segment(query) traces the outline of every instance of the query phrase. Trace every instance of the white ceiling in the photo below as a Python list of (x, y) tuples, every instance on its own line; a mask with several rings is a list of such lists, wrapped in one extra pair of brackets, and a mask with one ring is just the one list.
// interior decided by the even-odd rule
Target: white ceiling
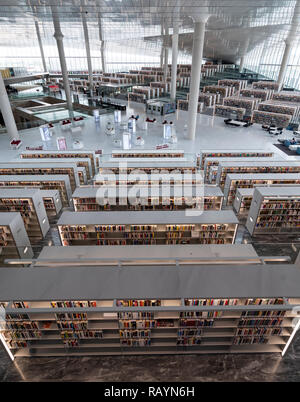
[[(163, 20), (172, 30), (173, 24), (179, 23), (179, 48), (186, 52), (191, 53), (192, 45), (193, 17), (207, 12), (210, 16), (206, 26), (204, 56), (223, 59), (229, 61), (236, 61), (249, 41), (247, 52), (266, 39), (270, 40), (275, 45), (285, 39), (290, 29), (296, 1), (274, 0), (128, 0), (0, 0), (0, 46), (7, 46), (19, 36), (31, 35), (34, 28), (34, 16), (38, 19), (41, 25), (49, 26), (52, 22), (51, 5), (57, 5), (63, 32), (66, 38), (69, 32), (67, 26), (75, 28), (81, 24), (81, 13), (85, 12), (89, 27), (94, 28), (98, 23), (98, 17), (101, 16), (104, 33), (104, 40), (130, 44), (133, 40), (144, 41), (146, 46), (160, 46), (163, 40), (165, 44), (171, 46), (171, 36), (161, 36), (161, 25)], [(82, 29), (78, 29), (78, 33), (72, 29), (73, 40), (82, 36)], [(300, 30), (295, 33), (298, 41), (300, 34)], [(15, 28), (7, 31), (7, 25)], [(1, 30), (5, 27), (2, 31), (6, 36), (2, 36)]]

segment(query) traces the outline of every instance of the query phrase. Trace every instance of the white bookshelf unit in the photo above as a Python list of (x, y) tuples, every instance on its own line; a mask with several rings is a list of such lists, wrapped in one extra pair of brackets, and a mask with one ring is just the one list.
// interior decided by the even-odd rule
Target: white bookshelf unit
[(177, 162), (172, 161), (168, 162), (164, 160), (159, 161), (155, 160), (147, 162), (144, 161), (140, 162), (135, 162), (133, 158), (129, 161), (123, 161), (126, 166), (122, 166), (119, 162), (104, 162), (100, 163), (99, 169), (99, 173), (104, 173), (108, 170), (116, 174), (125, 173), (130, 174), (132, 171), (141, 170), (145, 173), (148, 174), (156, 170), (171, 172), (175, 171), (191, 173), (197, 173), (198, 169), (193, 161), (175, 161)]
[(210, 179), (211, 169), (215, 167), (218, 169), (220, 164), (229, 162), (240, 163), (242, 164), (252, 162), (254, 166), (257, 162), (265, 162), (265, 163), (269, 162), (278, 161), (282, 160), (284, 162), (285, 160), (281, 158), (282, 157), (276, 155), (276, 159), (273, 158), (275, 157), (264, 157), (266, 158), (258, 157), (249, 157), (245, 158), (233, 157), (209, 157), (205, 159), (204, 166), (203, 171), (204, 169), (204, 178), (205, 182), (209, 182), (211, 184), (215, 184), (216, 182), (216, 178), (212, 179)]
[(154, 270), (144, 266), (122, 267), (72, 267), (72, 281), (70, 281), (70, 267), (14, 269), (4, 268), (0, 270), (0, 300), (5, 306), (6, 321), (2, 329), (2, 340), (14, 357), (55, 356), (170, 354), (251, 353), (280, 353), (284, 355), (293, 340), (293, 320), (297, 315), (292, 309), (299, 304), (299, 295), (300, 270), (294, 265), (229, 265), (178, 266), (175, 270), (172, 266), (157, 266)]
[(255, 189), (246, 225), (248, 230), (251, 235), (279, 234), (288, 235), (295, 235), (299, 236), (300, 228), (300, 187), (288, 187), (263, 187)]
[(159, 174), (146, 174), (140, 175), (136, 173), (132, 172), (128, 176), (123, 174), (108, 175), (102, 174), (96, 175), (93, 180), (93, 186), (104, 186), (102, 185), (110, 186), (119, 186), (126, 185), (128, 186), (138, 184), (139, 186), (144, 185), (148, 186), (155, 185), (165, 185), (170, 184), (170, 186), (175, 185), (185, 185), (190, 186), (203, 184), (202, 176), (191, 173), (186, 174), (181, 172), (173, 174), (167, 174), (163, 173)]
[(148, 150), (145, 149), (141, 150), (132, 150), (128, 151), (124, 150), (112, 150), (111, 155), (112, 158), (166, 158), (182, 158), (186, 155), (184, 155), (184, 150), (170, 150), (166, 149), (158, 150)]
[(48, 219), (51, 219), (55, 217), (61, 212), (62, 208), (62, 204), (59, 191), (57, 190), (40, 190), (43, 200), (47, 215), (48, 215)]
[(50, 163), (44, 162), (27, 163), (23, 161), (7, 163), (0, 163), (0, 176), (3, 175), (48, 175), (69, 175), (70, 185), (73, 192), (80, 184), (77, 167), (76, 164), (70, 162), (68, 163), (54, 162), (51, 159)]
[(48, 158), (89, 158), (91, 162), (92, 175), (96, 174), (96, 171), (99, 166), (99, 161), (98, 157), (95, 153), (94, 151), (78, 151), (72, 150), (74, 151), (27, 151), (20, 153), (20, 157), (25, 159)]
[(65, 207), (69, 206), (71, 202), (71, 197), (72, 195), (70, 183), (68, 175), (15, 175), (0, 175), (0, 187), (37, 187), (41, 189), (50, 190), (58, 190), (60, 194), (62, 205)]
[(114, 266), (119, 265), (125, 266), (142, 265), (152, 266), (163, 265), (173, 265), (175, 268), (178, 264), (182, 265), (199, 264), (230, 264), (260, 264), (261, 262), (253, 246), (249, 244), (201, 245), (185, 245), (185, 248), (180, 245), (140, 245), (138, 248), (134, 246), (45, 246), (42, 250), (37, 259), (34, 266), (51, 266), (68, 265), (72, 267), (75, 265), (110, 265)]
[(78, 176), (80, 185), (86, 185), (87, 183), (87, 176), (85, 167), (77, 167)]
[[(122, 194), (127, 189), (121, 186), (106, 187), (107, 194), (101, 191), (101, 187), (78, 187), (73, 194), (74, 210), (80, 212), (88, 211), (139, 210), (178, 210), (197, 207), (206, 210), (220, 210), (223, 202), (223, 194), (219, 187), (211, 186), (204, 186), (203, 194), (199, 195), (195, 186), (188, 187), (176, 186), (172, 186), (169, 191), (162, 185), (147, 190), (145, 192), (141, 191), (138, 203), (132, 204), (127, 196), (125, 204)], [(191, 197), (193, 201), (191, 204)]]
[(233, 204), (233, 208), (237, 214), (240, 219), (247, 218), (250, 208), (254, 191), (254, 188), (238, 188), (236, 192), (236, 195)]
[(234, 244), (236, 232), (238, 224), (238, 220), (232, 211), (227, 211), (206, 211), (199, 215), (193, 216), (187, 216), (184, 211), (150, 211), (90, 212), (63, 212), (57, 223), (61, 240), (63, 246), (80, 245), (121, 245), (160, 244)]
[(267, 174), (263, 173), (253, 174), (228, 174), (226, 178), (224, 189), (224, 205), (232, 205), (236, 195), (237, 188), (250, 188), (262, 186), (268, 186), (293, 185), (295, 186), (300, 185), (300, 177), (299, 173), (286, 173), (288, 174), (280, 173), (271, 173)]
[[(17, 259), (28, 259), (33, 257), (33, 252), (24, 224), (23, 220), (19, 212), (0, 212), (0, 261), (1, 267), (6, 266), (3, 260), (12, 258)], [(14, 267), (12, 264), (10, 267)]]
[(202, 170), (204, 167), (204, 165), (206, 158), (218, 158), (222, 157), (233, 158), (237, 157), (238, 158), (244, 158), (252, 157), (250, 158), (262, 157), (266, 158), (267, 157), (272, 157), (274, 156), (274, 152), (269, 151), (263, 152), (259, 150), (249, 150), (249, 152), (248, 152), (244, 150), (228, 150), (224, 149), (226, 150), (203, 150), (199, 153), (196, 155), (197, 159), (197, 166), (199, 166)]
[(19, 212), (23, 220), (26, 231), (30, 240), (31, 244), (37, 243), (45, 237), (50, 228), (50, 227), (41, 192), (37, 189), (18, 189), (12, 188), (2, 189), (0, 187), (0, 212)]
[(232, 174), (237, 173), (253, 174), (258, 173), (300, 173), (300, 164), (296, 161), (289, 161), (291, 162), (283, 161), (262, 161), (250, 162), (246, 161), (240, 162), (231, 161), (227, 162), (220, 162), (217, 175), (216, 182), (223, 190), (226, 180), (227, 174), (232, 173)]

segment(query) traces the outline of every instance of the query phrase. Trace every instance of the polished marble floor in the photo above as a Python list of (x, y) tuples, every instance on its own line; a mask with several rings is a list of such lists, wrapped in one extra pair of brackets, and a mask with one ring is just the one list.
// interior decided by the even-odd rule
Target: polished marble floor
[[(255, 355), (241, 354), (230, 355), (136, 356), (70, 357), (17, 359), (12, 363), (5, 351), (0, 347), (0, 381), (145, 381), (300, 381), (300, 340), (293, 344), (284, 359), (278, 354)], [(197, 119), (197, 132), (195, 141), (190, 141), (186, 137), (187, 112), (179, 111), (175, 114), (168, 116), (166, 120), (175, 122), (178, 139), (175, 149), (183, 149), (187, 153), (194, 153), (204, 149), (219, 149), (270, 150), (275, 152), (278, 158), (300, 160), (300, 156), (291, 158), (272, 145), (275, 141), (257, 125), (247, 128), (230, 128), (224, 125), (223, 118), (199, 115)], [(117, 125), (115, 137), (108, 137), (104, 132), (107, 120), (113, 121), (113, 115), (102, 115), (100, 121), (97, 125), (92, 117), (86, 119), (84, 129), (73, 132), (63, 132), (57, 124), (51, 141), (42, 142), (38, 129), (28, 129), (20, 133), (23, 144), (21, 149), (15, 151), (9, 150), (9, 141), (7, 135), (0, 135), (0, 160), (4, 162), (19, 159), (19, 154), (27, 146), (35, 146), (43, 145), (44, 149), (57, 150), (56, 141), (57, 137), (64, 136), (67, 141), (68, 149), (72, 151), (74, 141), (81, 141), (84, 149), (102, 149), (105, 154), (113, 149), (113, 139), (121, 138), (122, 128)], [(236, 238), (238, 243), (246, 241), (253, 244), (259, 255), (289, 255), (293, 263), (299, 250), (299, 243), (291, 241), (284, 243), (278, 239), (279, 243), (274, 244), (273, 239), (252, 239), (242, 225)], [(147, 132), (138, 127), (145, 115), (143, 105), (129, 103), (126, 113), (122, 114), (122, 120), (126, 122), (130, 114), (139, 115), (137, 134), (144, 138), (145, 143), (142, 149), (150, 149), (163, 142), (163, 127), (160, 123), (163, 118), (155, 116), (159, 122), (150, 126)], [(60, 245), (57, 231), (53, 226), (45, 242), (52, 241), (54, 245)], [(291, 137), (291, 132), (285, 131), (284, 136)]]

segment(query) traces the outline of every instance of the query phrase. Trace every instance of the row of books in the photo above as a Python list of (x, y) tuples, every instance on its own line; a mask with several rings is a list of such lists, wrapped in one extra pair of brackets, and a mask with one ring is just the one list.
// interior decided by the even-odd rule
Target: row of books
[(233, 343), (234, 345), (243, 344), (264, 344), (268, 343), (269, 339), (262, 336), (258, 337), (236, 337), (233, 339)]
[(57, 320), (61, 321), (64, 320), (87, 320), (87, 314), (85, 313), (56, 313), (55, 315)]
[(157, 306), (161, 306), (161, 301), (160, 299), (154, 300), (144, 299), (146, 300), (133, 300), (130, 299), (126, 300), (117, 300), (116, 303), (117, 306), (128, 307), (139, 307), (152, 306), (150, 307)]
[(183, 327), (196, 327), (209, 326), (213, 326), (214, 322), (214, 320), (212, 319), (206, 320), (208, 319), (181, 319), (180, 322), (180, 326)]
[(193, 337), (192, 338), (188, 337), (189, 338), (181, 338), (177, 339), (176, 343), (178, 346), (183, 345), (197, 345), (201, 344), (201, 338)]
[(151, 331), (149, 330), (120, 330), (119, 332), (120, 338), (149, 338), (151, 335)]
[(177, 333), (178, 337), (198, 336), (201, 336), (203, 334), (203, 330), (198, 328), (189, 329), (183, 328), (185, 329), (181, 328), (183, 329), (179, 329)]
[(283, 201), (273, 201), (270, 200), (263, 202), (261, 206), (261, 209), (281, 209), (285, 210), (294, 209), (300, 209), (300, 201), (296, 200), (290, 201), (285, 200)]
[(34, 330), (17, 330), (19, 331), (15, 331), (5, 332), (4, 335), (6, 339), (28, 339), (41, 338), (42, 334), (40, 331)]
[(265, 316), (263, 317), (276, 316), (284, 316), (286, 312), (287, 311), (275, 311), (267, 310), (265, 311), (243, 311), (241, 312), (241, 316), (255, 316), (260, 317)]
[(127, 320), (134, 319), (148, 318), (149, 319), (154, 318), (154, 313), (152, 312), (119, 312), (118, 314), (118, 318)]
[(57, 321), (57, 325), (58, 329), (71, 329), (75, 331), (76, 330), (87, 330), (88, 328), (88, 326), (87, 321), (73, 321), (75, 322), (69, 321)]
[(195, 305), (202, 306), (206, 306), (219, 305), (219, 306), (226, 305), (224, 306), (231, 305), (237, 305), (239, 300), (237, 299), (185, 299), (184, 302), (185, 306), (197, 306)]
[(97, 307), (97, 305), (96, 301), (52, 301), (51, 303), (50, 301), (51, 307), (56, 308), (75, 308), (79, 307), (83, 308), (88, 307)]
[(275, 318), (277, 319), (243, 319), (239, 320), (238, 325), (238, 326), (242, 327), (243, 326), (281, 326), (283, 319)]
[(238, 328), (235, 335), (239, 336), (243, 336), (262, 335), (268, 336), (275, 335), (280, 335), (282, 332), (282, 328), (266, 328), (260, 327), (262, 328)]
[(155, 320), (131, 320), (127, 321), (121, 320), (119, 322), (119, 328), (124, 329), (124, 328), (135, 329), (154, 328), (155, 328), (157, 324)]
[(62, 339), (71, 339), (75, 338), (82, 339), (99, 338), (103, 338), (103, 331), (98, 331), (100, 330), (94, 331), (89, 330), (87, 331), (62, 331), (60, 335)]

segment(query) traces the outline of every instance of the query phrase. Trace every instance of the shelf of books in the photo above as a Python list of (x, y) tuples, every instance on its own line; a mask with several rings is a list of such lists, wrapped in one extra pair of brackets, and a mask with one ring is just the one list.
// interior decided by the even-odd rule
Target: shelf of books
[(0, 163), (0, 175), (45, 175), (69, 175), (70, 185), (73, 192), (76, 187), (80, 185), (78, 173), (76, 164), (69, 164), (69, 166), (64, 163), (55, 163), (54, 164), (52, 160), (51, 163), (28, 163), (20, 162)]
[(128, 93), (128, 101), (131, 102), (129, 101), (140, 103), (145, 103), (147, 98), (146, 99), (146, 95), (141, 93), (135, 93), (132, 92)]
[(226, 106), (232, 107), (245, 109), (247, 115), (251, 114), (254, 109), (258, 107), (259, 100), (254, 98), (246, 98), (234, 96), (230, 96), (232, 97), (225, 97), (223, 100), (223, 105)]
[(234, 118), (238, 120), (243, 120), (244, 116), (246, 112), (246, 109), (229, 106), (219, 105), (215, 105), (214, 108), (214, 113), (217, 117), (218, 116), (229, 118), (233, 118), (232, 117), (234, 114)]
[(247, 84), (247, 80), (241, 80), (225, 79), (221, 79), (223, 80), (218, 80), (218, 85), (223, 86), (234, 87), (236, 92), (238, 92), (243, 89), (246, 88)]
[(252, 83), (252, 88), (255, 89), (260, 89), (278, 91), (279, 89), (279, 84), (275, 82), (265, 81), (257, 81)]
[(203, 92), (206, 93), (211, 93), (220, 95), (222, 98), (227, 97), (233, 95), (234, 91), (234, 88), (232, 87), (227, 87), (216, 85), (212, 85), (210, 86), (206, 86), (203, 88)]
[(285, 104), (282, 104), (274, 103), (271, 101), (267, 101), (259, 104), (258, 109), (260, 111), (264, 111), (282, 114), (287, 115), (295, 116), (297, 112), (298, 108), (295, 106), (289, 106)]
[(185, 151), (183, 150), (171, 150), (165, 149), (167, 150), (132, 150), (128, 151), (124, 150), (113, 150), (111, 153), (111, 157), (114, 158), (180, 158), (186, 156), (184, 155)]
[(14, 357), (86, 355), (172, 354), (207, 353), (282, 353), (287, 343), (292, 337), (293, 326), (292, 321), (295, 316), (291, 309), (300, 299), (292, 300), (285, 298), (199, 298), (169, 299), (153, 298), (97, 300), (75, 300), (13, 301), (5, 305), (5, 321), (1, 326), (2, 339)]
[(259, 150), (249, 150), (248, 152), (244, 150), (203, 150), (196, 155), (197, 159), (197, 164), (203, 171), (205, 164), (206, 158), (215, 158), (214, 162), (218, 165), (217, 160), (219, 158), (258, 158), (262, 157), (266, 158), (273, 157), (275, 153), (268, 151), (263, 152)]
[(55, 190), (59, 191), (63, 207), (70, 206), (72, 193), (69, 178), (69, 176), (65, 175), (52, 175), (54, 176), (46, 175), (0, 175), (0, 187), (36, 187), (43, 190)]
[[(21, 159), (22, 158), (31, 158), (29, 159), (36, 158), (89, 158), (91, 162), (90, 164), (92, 171), (91, 177), (92, 176), (96, 173), (96, 169), (99, 165), (98, 157), (97, 156), (94, 151), (25, 151), (20, 154)], [(81, 167), (83, 166), (79, 165), (77, 165)], [(88, 171), (87, 174), (88, 176)]]
[(62, 204), (59, 191), (55, 190), (40, 190), (43, 199), (44, 205), (48, 218), (49, 219), (51, 219), (58, 216), (62, 209)]
[(93, 186), (121, 186), (128, 185), (126, 186), (135, 185), (141, 186), (143, 185), (147, 186), (168, 185), (172, 186), (177, 185), (193, 186), (199, 184), (203, 184), (202, 175), (198, 174), (189, 173), (185, 174), (181, 172), (172, 174), (159, 173), (147, 174), (142, 173), (141, 175), (137, 173), (133, 172), (127, 176), (116, 174), (99, 174), (94, 177), (93, 182)]
[(252, 122), (254, 123), (268, 125), (274, 125), (277, 127), (283, 127), (283, 128), (287, 127), (290, 122), (292, 118), (292, 116), (287, 114), (282, 114), (264, 111), (258, 110), (254, 110), (252, 114)]
[[(178, 100), (177, 103), (177, 109), (181, 110), (188, 111), (189, 101), (187, 100)], [(200, 103), (199, 101), (197, 109), (197, 113), (201, 113), (203, 110), (204, 105), (201, 101)]]
[(263, 173), (249, 174), (242, 173), (244, 174), (228, 174), (226, 178), (224, 189), (224, 205), (232, 205), (236, 195), (237, 188), (247, 188), (271, 186), (287, 185), (292, 186), (290, 185), (296, 186), (300, 184), (300, 180), (299, 173), (271, 173), (267, 174)]
[(241, 219), (247, 218), (250, 208), (253, 196), (254, 190), (254, 188), (238, 188), (236, 192), (236, 195), (233, 204), (233, 208), (240, 220)]
[(83, 245), (121, 245), (160, 244), (234, 244), (238, 221), (236, 217), (232, 211), (205, 211), (200, 214), (191, 212), (190, 216), (184, 211), (139, 211), (97, 212), (63, 212), (57, 223), (61, 240), (62, 246)]
[(273, 100), (288, 101), (286, 102), (300, 103), (300, 95), (298, 92), (282, 91), (278, 93), (273, 93), (272, 98)]
[(85, 167), (77, 167), (78, 178), (79, 180), (80, 185), (84, 185), (87, 184), (87, 176)]
[[(218, 94), (210, 93), (205, 93), (201, 92), (203, 93), (199, 93), (198, 100), (199, 103), (204, 103), (205, 107), (211, 107), (220, 102), (220, 97)], [(187, 95), (187, 100), (189, 100), (189, 92)]]
[(217, 180), (217, 176), (220, 163), (227, 162), (238, 162), (242, 164), (247, 162), (253, 162), (254, 165), (259, 162), (271, 162), (275, 160), (279, 161), (281, 157), (279, 156), (275, 159), (271, 156), (269, 157), (247, 157), (246, 159), (242, 157), (211, 157), (205, 158), (204, 166), (203, 171), (204, 169), (204, 181), (212, 184), (216, 184)]
[(0, 261), (1, 267), (7, 266), (12, 267), (12, 265), (6, 265), (3, 260), (12, 258), (15, 259), (29, 259), (33, 257), (33, 251), (21, 216), (19, 212), (0, 212), (0, 248), (1, 246)]
[(63, 247), (59, 246), (44, 246), (37, 259), (34, 263), (34, 266), (58, 266), (62, 264), (65, 266), (77, 266), (84, 263), (85, 264), (108, 266), (140, 266), (141, 264), (145, 266), (171, 265), (175, 268), (177, 266), (197, 264), (261, 264), (261, 261), (252, 245), (249, 244), (203, 245), (196, 244), (183, 246), (179, 245), (140, 245), (137, 249), (134, 245), (130, 246), (67, 246)]
[(260, 101), (265, 101), (269, 99), (271, 99), (273, 91), (269, 90), (248, 89), (242, 89), (240, 92), (240, 96), (244, 97), (251, 98), (251, 97), (260, 99)]
[(110, 161), (106, 162), (101, 162), (99, 168), (99, 172), (103, 174), (108, 171), (116, 174), (125, 173), (129, 174), (135, 171), (140, 170), (147, 174), (155, 173), (156, 170), (160, 171), (169, 172), (193, 173), (197, 173), (198, 169), (193, 161), (173, 161), (167, 162), (163, 160), (159, 161), (155, 160), (146, 162), (135, 162), (134, 160), (126, 161), (126, 166), (122, 166), (119, 162)]
[(0, 212), (19, 212), (23, 220), (25, 229), (32, 244), (37, 243), (45, 237), (50, 228), (48, 219), (40, 190), (36, 189), (17, 189), (13, 188), (3, 189), (0, 189)]
[(246, 161), (238, 162), (234, 161), (226, 162), (221, 161), (218, 167), (218, 171), (216, 180), (217, 186), (218, 184), (222, 190), (225, 184), (227, 175), (231, 173), (244, 173), (248, 174), (253, 173), (300, 173), (300, 166), (298, 162), (266, 161), (260, 161), (250, 162)]
[[(173, 186), (168, 189), (164, 186), (153, 186), (150, 191), (141, 189), (141, 193), (137, 197), (135, 202), (130, 197), (124, 198), (126, 188), (121, 186), (106, 187), (103, 191), (101, 187), (80, 187), (75, 190), (72, 197), (75, 211), (79, 212), (90, 211), (115, 211), (130, 210), (136, 211), (151, 210), (183, 210), (191, 208), (197, 208), (200, 210), (220, 210), (223, 202), (223, 194), (219, 187), (211, 186), (204, 186), (204, 188), (197, 189), (195, 186), (191, 187), (185, 187), (179, 186)], [(137, 189), (137, 184), (134, 188)]]
[(288, 187), (280, 187), (256, 188), (253, 194), (253, 197), (247, 221), (246, 226), (251, 235), (276, 234), (290, 235), (294, 234), (299, 236), (300, 228), (300, 187)]

